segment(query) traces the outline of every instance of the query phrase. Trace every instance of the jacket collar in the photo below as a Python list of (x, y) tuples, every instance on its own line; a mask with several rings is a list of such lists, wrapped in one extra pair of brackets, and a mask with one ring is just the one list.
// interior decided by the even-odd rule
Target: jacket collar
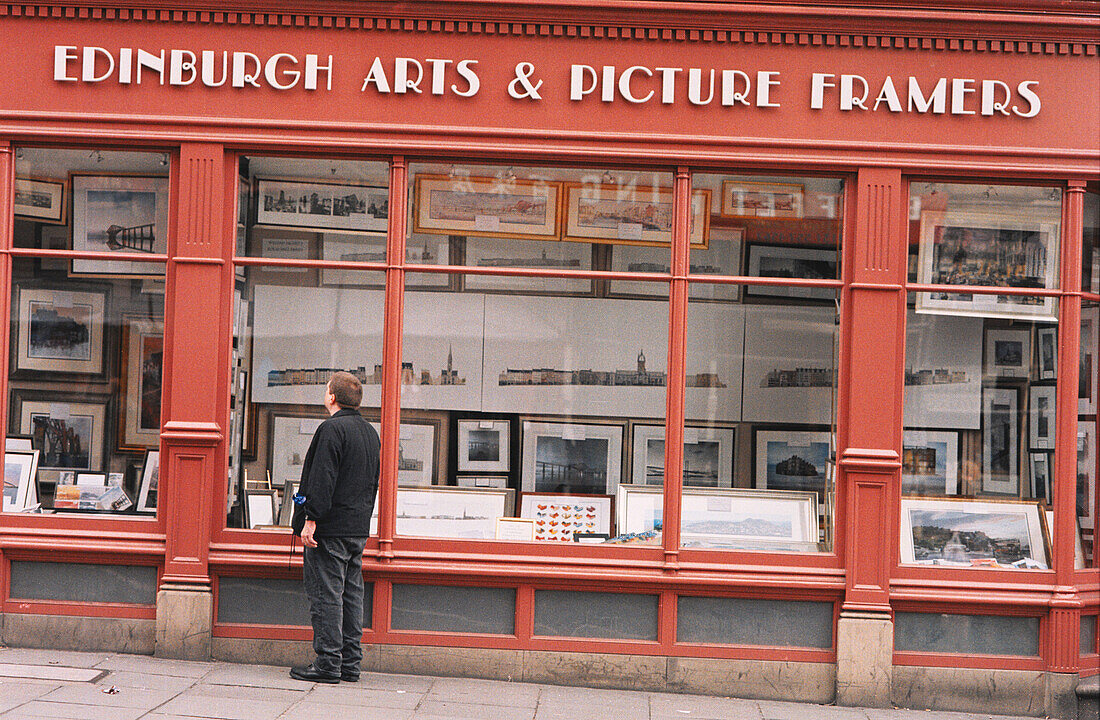
[(350, 415), (360, 415), (358, 409), (342, 408), (335, 413), (330, 417), (338, 417)]

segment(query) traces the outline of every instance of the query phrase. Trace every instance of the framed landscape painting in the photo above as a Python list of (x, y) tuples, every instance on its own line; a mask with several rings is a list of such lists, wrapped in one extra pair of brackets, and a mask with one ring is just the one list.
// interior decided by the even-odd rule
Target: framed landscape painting
[[(73, 199), (72, 246), (73, 251), (90, 252), (161, 255), (167, 254), (168, 208), (168, 177), (124, 175), (91, 175), (73, 174), (70, 179)], [(164, 264), (104, 259), (73, 259), (72, 274), (79, 275), (159, 277), (164, 275)]]
[(624, 426), (617, 424), (588, 424), (565, 422), (544, 422), (524, 420), (522, 424), (522, 459), (521, 488), (523, 492), (560, 492), (574, 494), (611, 494), (619, 484), (622, 470), (622, 457)]
[(911, 498), (903, 497), (901, 501), (901, 563), (909, 564), (948, 565), (970, 567), (1008, 567), (1045, 569), (1050, 566), (1040, 506), (1037, 502), (989, 501)]
[(64, 224), (65, 218), (66, 182), (59, 181), (16, 176), (14, 183), (14, 216), (33, 219), (38, 222)]
[(756, 476), (756, 486), (763, 489), (814, 492), (822, 502), (832, 479), (831, 435), (830, 431), (808, 431), (796, 429), (762, 430), (755, 432)]
[[(688, 426), (684, 428), (683, 471), (683, 487), (732, 487), (734, 448), (734, 429), (730, 427), (710, 427)], [(632, 484), (663, 486), (665, 473), (665, 429), (663, 425), (633, 424), (632, 429)]]
[(724, 217), (743, 218), (781, 218), (795, 219), (803, 217), (803, 185), (793, 184), (753, 182), (737, 180), (725, 180), (722, 184), (722, 194), (721, 213)]
[(38, 373), (85, 375), (101, 379), (106, 378), (106, 364), (104, 355), (106, 326), (105, 321), (108, 298), (107, 291), (75, 291), (52, 288), (19, 287), (14, 367), (17, 373), (25, 375), (27, 370)]
[(557, 240), (561, 183), (524, 180), (512, 178), (472, 177), (453, 178), (445, 175), (417, 175), (414, 182), (413, 232), (449, 235), (469, 235), (547, 240)]
[(335, 183), (323, 180), (275, 179), (257, 179), (257, 224), (278, 225), (303, 228), (386, 231), (388, 223), (388, 187), (341, 182)]
[[(564, 222), (561, 239), (569, 241), (654, 245), (671, 245), (673, 218), (673, 188), (571, 183), (564, 183)], [(692, 192), (692, 214), (690, 232), (690, 244), (694, 247), (704, 247), (708, 244), (711, 194), (709, 190), (697, 189)]]

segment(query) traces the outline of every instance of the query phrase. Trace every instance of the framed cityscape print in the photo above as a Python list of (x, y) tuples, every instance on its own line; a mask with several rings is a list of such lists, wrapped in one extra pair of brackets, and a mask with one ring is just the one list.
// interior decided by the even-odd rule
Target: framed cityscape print
[(298, 482), (301, 478), (305, 457), (317, 429), (325, 418), (322, 412), (310, 415), (271, 414), (268, 439), (270, 456), (268, 465), (271, 485), (281, 487), (287, 482)]
[(519, 238), (542, 240), (555, 240), (559, 238), (558, 224), (561, 184), (557, 182), (532, 181), (513, 178), (473, 177), (450, 177), (446, 175), (417, 175), (414, 181), (413, 232), (448, 235), (470, 235)]
[(102, 470), (107, 410), (107, 399), (95, 403), (84, 395), (69, 395), (14, 389), (12, 395), (13, 425), (17, 426), (19, 434), (31, 436), (34, 449), (39, 451), (39, 466), (41, 470), (98, 472)]
[[(839, 280), (839, 253), (836, 249), (751, 244), (747, 245), (747, 275), (757, 277), (827, 280)], [(746, 285), (745, 292), (749, 295), (832, 301), (839, 296), (839, 290), (832, 288), (796, 287), (769, 285)]]
[(17, 512), (25, 509), (31, 504), (37, 501), (37, 468), (39, 456), (39, 450), (6, 450), (3, 491), (3, 512)]
[(950, 496), (958, 494), (959, 468), (959, 432), (952, 430), (918, 430), (906, 429), (903, 434), (902, 459), (902, 494), (928, 496), (926, 495)]
[[(1025, 217), (1016, 218), (1000, 213), (993, 215), (923, 211), (921, 215), (918, 260), (918, 282), (925, 284), (1051, 289), (1057, 287), (1057, 268), (1059, 229), (1058, 223), (1038, 222)], [(1014, 319), (1057, 320), (1057, 307), (1055, 298), (1046, 297), (940, 292), (917, 292), (916, 311)]]
[(579, 495), (598, 495), (613, 494), (621, 479), (624, 427), (619, 424), (593, 424), (525, 419), (522, 423), (522, 452), (521, 491), (526, 492), (555, 492)]
[[(387, 237), (385, 232), (354, 233), (340, 232), (324, 232), (321, 237), (321, 258), (327, 261), (385, 263)], [(406, 261), (412, 264), (435, 265), (445, 265), (450, 263), (450, 241), (446, 237), (418, 235), (407, 238), (406, 247)], [(339, 268), (322, 268), (320, 282), (324, 285), (341, 285), (365, 287), (384, 287), (384, 274), (376, 270), (372, 272)], [(447, 287), (450, 283), (450, 275), (435, 273), (407, 273), (405, 287)]]
[(16, 176), (14, 183), (14, 216), (33, 219), (38, 222), (64, 224), (65, 220), (66, 182), (60, 181)]
[[(734, 446), (734, 431), (733, 427), (693, 426), (684, 427), (683, 468), (683, 487), (731, 487), (733, 478)], [(631, 483), (637, 485), (650, 485), (663, 486), (665, 473), (665, 430), (664, 425), (632, 424), (632, 448)]]
[(1037, 329), (1036, 335), (1038, 376), (1040, 380), (1051, 380), (1057, 378), (1057, 353), (1058, 339), (1056, 327), (1041, 327)]
[(457, 421), (458, 437), (458, 472), (467, 472), (490, 473), (494, 472), (507, 473), (510, 467), (510, 422), (506, 420), (471, 420)]
[(136, 506), (136, 512), (145, 513), (155, 513), (158, 505), (160, 450), (148, 450), (146, 454), (142, 466), (139, 486), (138, 499)]
[(388, 209), (389, 193), (387, 187), (343, 182), (336, 183), (323, 180), (295, 179), (269, 179), (257, 178), (256, 182), (257, 194), (256, 223), (264, 225), (276, 225), (315, 229), (335, 229), (385, 232), (388, 225)]
[(161, 386), (164, 353), (163, 320), (126, 316), (123, 320), (121, 370), (120, 384), (126, 391), (120, 400), (118, 445), (119, 451), (141, 451), (145, 449), (154, 449), (159, 446), (161, 411)]
[(1097, 357), (1097, 340), (1100, 329), (1100, 307), (1094, 307), (1090, 309), (1083, 309), (1081, 315), (1080, 338), (1080, 358), (1078, 392), (1078, 413), (1089, 415), (1097, 413), (1098, 404), (1098, 387), (1100, 381), (1097, 377), (1098, 370)]
[(1040, 505), (1035, 502), (910, 498), (901, 498), (901, 563), (971, 567), (1006, 567), (1044, 569), (1049, 567), (1049, 558)]
[(906, 333), (904, 389), (904, 416), (906, 426), (912, 428), (934, 428), (979, 429), (981, 417), (983, 320), (979, 318), (921, 314), (908, 310), (906, 318)]
[[(398, 488), (396, 507), (396, 535), (406, 536), (485, 540), (495, 539), (498, 517), (514, 517), (515, 493), (514, 489), (467, 488), (431, 486)], [(371, 520), (371, 535), (377, 534), (378, 508), (376, 504)]]
[[(157, 176), (111, 175), (107, 176), (74, 174), (70, 177), (73, 213), (72, 250), (79, 252), (87, 252), (167, 255), (168, 204), (169, 178)], [(104, 259), (72, 259), (72, 274), (77, 275), (157, 277), (164, 275), (164, 264)]]
[[(654, 245), (671, 245), (673, 223), (673, 192), (671, 188), (572, 183), (564, 183), (564, 191), (562, 240), (570, 241)], [(708, 243), (711, 194), (709, 189), (695, 189), (692, 194), (692, 214), (690, 232), (690, 246), (705, 247)]]
[(1031, 496), (1036, 500), (1046, 505), (1051, 505), (1053, 498), (1051, 492), (1051, 475), (1053, 467), (1053, 453), (1046, 451), (1031, 451), (1029, 455), (1029, 465), (1031, 484)]
[[(722, 228), (711, 226), (706, 247), (693, 246), (690, 251), (689, 262), (689, 273), (694, 276), (734, 276), (740, 273), (742, 259), (744, 230), (739, 228)], [(617, 272), (640, 272), (670, 274), (671, 253), (669, 247), (652, 247), (633, 245), (616, 245), (611, 247), (611, 270)], [(663, 281), (652, 282), (633, 280), (610, 280), (609, 285), (609, 296), (667, 297), (669, 285)], [(689, 300), (712, 300), (733, 302), (739, 299), (741, 286), (733, 283), (691, 282), (689, 286)]]
[[(403, 487), (439, 484), (444, 465), (442, 454), (445, 450), (447, 441), (444, 432), (445, 422), (439, 418), (429, 419), (414, 419), (404, 412), (399, 428), (398, 467), (398, 485)], [(378, 422), (371, 422), (381, 437), (382, 428)]]
[(1027, 329), (1014, 330), (997, 328), (985, 330), (985, 357), (984, 372), (987, 377), (1016, 377), (1025, 378), (1030, 375), (1031, 365), (1031, 331)]
[(1006, 388), (988, 387), (983, 391), (983, 458), (982, 491), (986, 493), (1019, 495), (1019, 457), (1020, 453), (1019, 432), (1019, 394), (1017, 388)]
[(803, 186), (796, 184), (753, 182), (737, 180), (723, 180), (722, 187), (721, 215), (725, 217), (740, 218), (781, 218), (796, 219), (803, 217)]
[(106, 379), (107, 366), (104, 354), (106, 326), (105, 321), (108, 298), (108, 290), (96, 291), (86, 289), (78, 291), (49, 288), (19, 286), (17, 293), (18, 310), (14, 356), (14, 366), (17, 378), (27, 372), (89, 376), (97, 380)]
[[(487, 268), (525, 267), (529, 268), (580, 271), (591, 270), (593, 266), (593, 247), (587, 244), (565, 243), (554, 240), (542, 241), (497, 237), (487, 237), (470, 235), (465, 237), (465, 266)], [(585, 278), (531, 277), (468, 273), (463, 276), (465, 290), (490, 291), (507, 291), (511, 293), (522, 293), (591, 295), (593, 291), (593, 280)]]
[(1056, 394), (1056, 385), (1032, 385), (1029, 389), (1029, 447), (1033, 450), (1037, 449), (1052, 450), (1055, 446), (1055, 432), (1056, 420), (1055, 416)]
[(757, 429), (754, 436), (756, 464), (756, 487), (762, 489), (813, 492), (823, 501), (832, 473), (832, 434), (828, 431), (810, 431), (792, 428), (788, 429)]
[(576, 533), (601, 533), (609, 536), (613, 531), (614, 495), (573, 495), (556, 493), (526, 492), (520, 495), (518, 517), (534, 521), (534, 540), (572, 542)]

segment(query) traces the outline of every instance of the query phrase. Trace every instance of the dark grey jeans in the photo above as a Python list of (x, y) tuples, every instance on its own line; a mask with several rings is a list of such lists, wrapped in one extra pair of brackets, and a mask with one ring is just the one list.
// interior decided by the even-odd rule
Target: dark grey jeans
[(316, 656), (314, 663), (318, 671), (332, 674), (349, 673), (358, 675), (362, 658), (361, 641), (362, 636), (364, 584), (362, 574), (362, 555), (367, 538), (317, 537), (318, 548), (304, 548), (303, 575), (305, 591), (309, 599), (313, 634), (313, 646)]

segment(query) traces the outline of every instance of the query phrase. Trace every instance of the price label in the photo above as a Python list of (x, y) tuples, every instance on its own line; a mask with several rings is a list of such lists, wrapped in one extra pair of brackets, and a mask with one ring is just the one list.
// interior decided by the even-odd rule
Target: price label
[(475, 230), (486, 231), (498, 231), (500, 228), (500, 218), (496, 216), (480, 215), (476, 215), (474, 223)]

